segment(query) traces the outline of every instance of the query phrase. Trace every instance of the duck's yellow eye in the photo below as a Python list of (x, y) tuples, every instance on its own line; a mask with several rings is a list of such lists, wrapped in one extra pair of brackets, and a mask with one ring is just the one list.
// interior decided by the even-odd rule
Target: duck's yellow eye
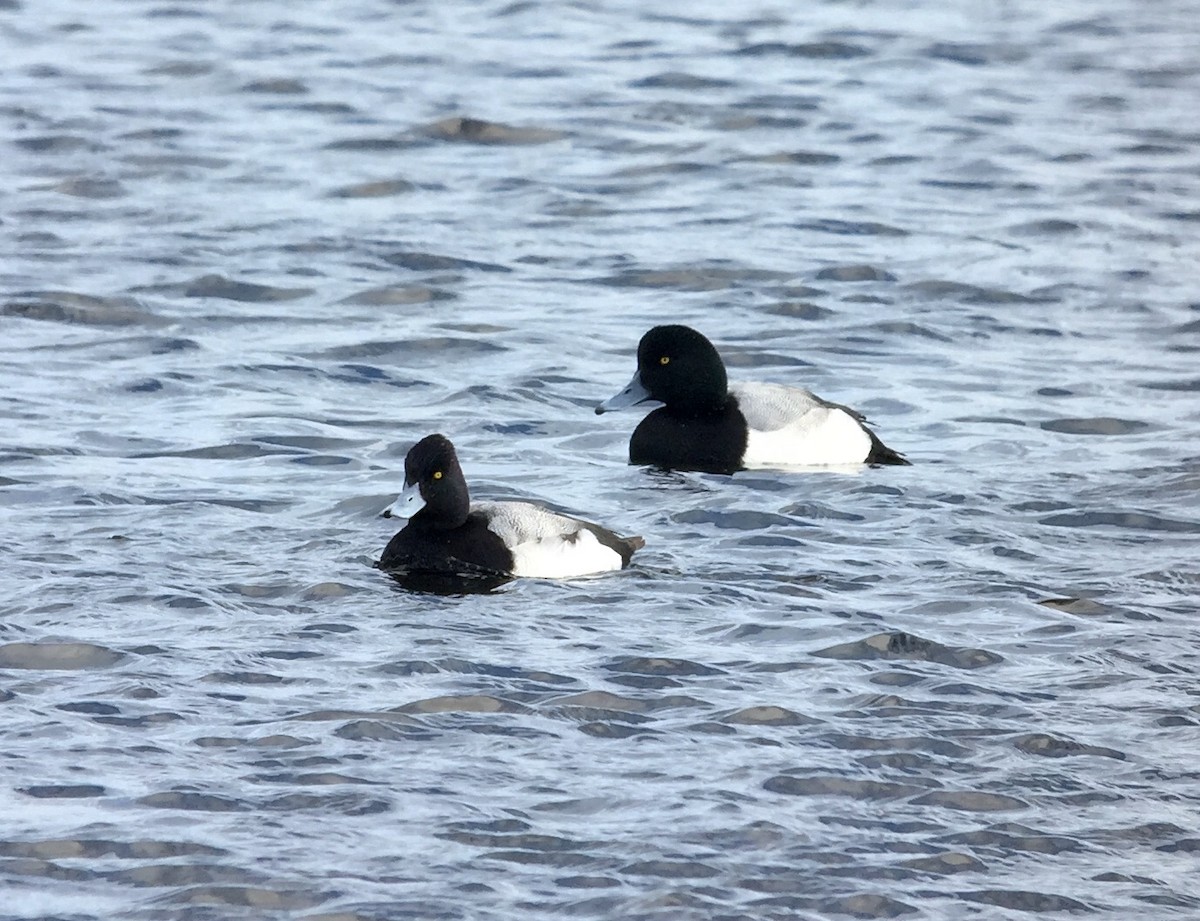
[(660, 357), (659, 361), (660, 365), (665, 365), (669, 364), (671, 360), (669, 356), (664, 355)]
[(439, 480), (443, 478), (443, 472), (439, 470), (440, 471), (435, 471), (432, 475), (433, 480)]

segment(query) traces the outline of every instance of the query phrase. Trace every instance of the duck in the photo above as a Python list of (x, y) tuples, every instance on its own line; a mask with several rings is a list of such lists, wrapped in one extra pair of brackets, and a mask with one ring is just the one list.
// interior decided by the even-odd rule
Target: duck
[(646, 544), (641, 536), (622, 537), (599, 525), (564, 515), (533, 503), (514, 501), (472, 502), (454, 444), (442, 434), (430, 434), (413, 445), (406, 455), (404, 489), (397, 499), (382, 512), (382, 516), (406, 518), (408, 523), (390, 539), (375, 566), (398, 577), (423, 574), (501, 583), (513, 577), (568, 579), (626, 568), (635, 552)]
[(764, 382), (729, 382), (725, 366), (713, 343), (701, 333), (686, 325), (659, 325), (642, 335), (637, 352), (637, 370), (628, 386), (595, 408), (596, 415), (652, 402), (663, 404), (643, 418), (633, 433), (629, 445), (630, 463), (668, 469), (730, 474), (743, 469), (911, 464), (902, 454), (884, 445), (857, 410), (822, 399), (804, 388)]

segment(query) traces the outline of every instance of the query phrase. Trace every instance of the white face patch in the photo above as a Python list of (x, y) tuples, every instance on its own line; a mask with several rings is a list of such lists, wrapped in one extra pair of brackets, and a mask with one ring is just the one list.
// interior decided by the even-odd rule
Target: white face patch
[(384, 517), (410, 518), (425, 507), (425, 500), (421, 497), (418, 484), (412, 484), (404, 489), (397, 499), (381, 512)]

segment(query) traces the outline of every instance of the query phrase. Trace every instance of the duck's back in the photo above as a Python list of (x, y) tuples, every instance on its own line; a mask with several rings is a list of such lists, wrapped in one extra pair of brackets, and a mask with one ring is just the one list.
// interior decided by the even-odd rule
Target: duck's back
[(731, 385), (730, 390), (748, 426), (747, 444), (743, 460), (744, 467), (801, 466), (826, 466), (863, 463), (872, 450), (872, 439), (853, 410), (825, 401), (806, 390), (773, 383), (745, 382)]
[(620, 569), (627, 564), (634, 551), (645, 544), (641, 537), (623, 538), (600, 526), (553, 512), (540, 506), (522, 502), (480, 502), (472, 505), (472, 514), (479, 514), (487, 520), (489, 528), (512, 554), (514, 575), (542, 578), (566, 578)]

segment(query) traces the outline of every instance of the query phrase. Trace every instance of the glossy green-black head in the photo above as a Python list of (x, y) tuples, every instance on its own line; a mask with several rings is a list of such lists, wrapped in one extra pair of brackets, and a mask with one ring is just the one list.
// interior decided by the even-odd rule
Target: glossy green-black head
[(458, 527), (465, 521), (469, 512), (469, 492), (453, 444), (442, 434), (432, 434), (424, 438), (411, 448), (405, 457), (405, 488), (399, 498), (384, 512), (385, 516), (412, 518), (418, 516), (440, 528)]
[(726, 403), (728, 394), (726, 370), (717, 350), (707, 338), (692, 328), (682, 325), (663, 325), (652, 328), (641, 339), (638, 349), (638, 377), (649, 398), (664, 403), (669, 410), (687, 413), (705, 413), (720, 410)]

